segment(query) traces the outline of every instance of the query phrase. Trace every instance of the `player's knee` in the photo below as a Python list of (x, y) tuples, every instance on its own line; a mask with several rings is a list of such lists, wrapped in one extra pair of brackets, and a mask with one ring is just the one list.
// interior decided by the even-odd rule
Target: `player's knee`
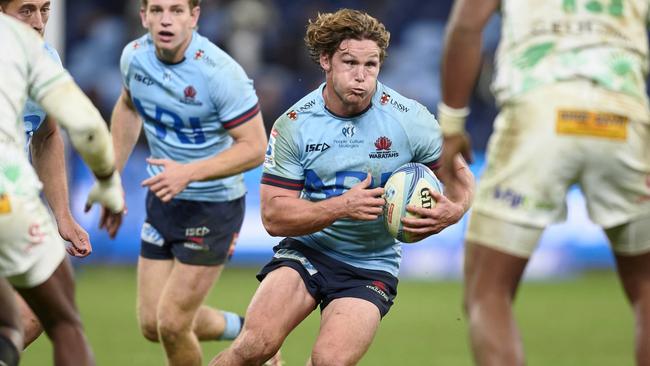
[(231, 347), (232, 352), (240, 359), (244, 361), (246, 364), (251, 363), (255, 364), (264, 362), (274, 356), (280, 348), (282, 342), (277, 342), (264, 336), (261, 332), (255, 332), (244, 329), (240, 334)]
[(356, 363), (345, 356), (343, 352), (336, 352), (332, 350), (322, 349), (313, 349), (311, 356), (311, 362), (312, 366), (340, 366), (353, 365)]
[(176, 344), (178, 339), (183, 336), (183, 335), (192, 331), (191, 324), (184, 324), (176, 319), (166, 318), (158, 319), (157, 332), (160, 340), (166, 344)]

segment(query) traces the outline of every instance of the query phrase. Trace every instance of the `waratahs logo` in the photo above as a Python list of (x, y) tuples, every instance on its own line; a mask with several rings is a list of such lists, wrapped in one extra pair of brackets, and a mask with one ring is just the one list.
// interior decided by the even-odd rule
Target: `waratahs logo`
[(202, 102), (194, 100), (197, 94), (196, 90), (192, 85), (188, 86), (184, 89), (184, 97), (180, 101), (185, 104), (194, 105), (202, 105)]
[(388, 137), (382, 136), (376, 140), (374, 144), (376, 149), (377, 150), (368, 154), (371, 159), (381, 159), (394, 158), (399, 156), (399, 152), (391, 150), (392, 142)]

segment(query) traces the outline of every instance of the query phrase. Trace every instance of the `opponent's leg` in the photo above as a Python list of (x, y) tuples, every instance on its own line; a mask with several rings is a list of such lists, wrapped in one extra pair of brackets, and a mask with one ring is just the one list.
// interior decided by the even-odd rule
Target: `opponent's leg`
[(24, 333), (24, 345), (23, 349), (25, 349), (38, 338), (43, 331), (42, 325), (41, 324), (37, 317), (22, 297), (16, 292), (15, 298), (17, 303), (20, 310), (21, 318), (21, 323), (23, 327)]
[(476, 364), (483, 366), (495, 365), (525, 365), (523, 347), (512, 309), (515, 294), (521, 277), (527, 263), (527, 259), (510, 255), (482, 245), (476, 242), (467, 242), (465, 258), (465, 310), (469, 320), (470, 340)]
[(616, 255), (615, 255), (619, 277), (622, 283), (625, 294), (631, 305), (635, 320), (635, 355), (637, 365), (650, 366), (650, 251), (650, 219), (646, 218), (635, 222), (606, 230), (608, 236)]
[(19, 320), (19, 310), (15, 300), (14, 292), (10, 285), (5, 279), (0, 277), (0, 309), (3, 309), (0, 312), (0, 361), (9, 366), (14, 366), (18, 365), (20, 354), (19, 350), (23, 348), (23, 335)]
[(73, 365), (77, 366), (94, 365), (94, 359), (89, 345), (85, 337), (79, 314), (74, 301), (74, 282), (71, 267), (67, 257), (45, 282), (32, 288), (16, 288), (38, 317), (46, 333), (53, 342), (55, 365)]

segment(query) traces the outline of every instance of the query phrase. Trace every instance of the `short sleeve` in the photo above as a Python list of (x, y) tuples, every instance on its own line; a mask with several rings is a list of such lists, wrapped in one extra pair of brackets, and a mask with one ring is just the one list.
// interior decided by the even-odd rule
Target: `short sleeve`
[(238, 64), (233, 61), (225, 65), (215, 77), (213, 84), (215, 87), (212, 93), (219, 117), (225, 129), (232, 129), (248, 121), (257, 115), (260, 110), (256, 93), (252, 81)]
[(120, 72), (122, 79), (122, 83), (125, 89), (129, 90), (128, 84), (130, 67), (133, 56), (134, 51), (139, 47), (138, 42), (141, 42), (137, 40), (126, 45), (123, 50), (120, 59)]
[(72, 80), (69, 74), (60, 64), (55, 61), (45, 48), (44, 43), (36, 33), (30, 30), (21, 35), (29, 54), (28, 61), (29, 65), (28, 78), (30, 87), (29, 94), (32, 99), (39, 102), (49, 91), (59, 85)]
[(296, 135), (297, 131), (296, 124), (285, 116), (281, 116), (274, 125), (270, 135), (263, 168), (262, 184), (271, 185), (290, 190), (301, 191), (304, 185), (304, 170), (300, 160), (299, 147), (296, 141)]
[(443, 139), (438, 121), (435, 118), (424, 106), (418, 104), (410, 121), (406, 129), (410, 141), (414, 156), (412, 161), (421, 163), (426, 165), (433, 170), (438, 168), (438, 161), (442, 152)]

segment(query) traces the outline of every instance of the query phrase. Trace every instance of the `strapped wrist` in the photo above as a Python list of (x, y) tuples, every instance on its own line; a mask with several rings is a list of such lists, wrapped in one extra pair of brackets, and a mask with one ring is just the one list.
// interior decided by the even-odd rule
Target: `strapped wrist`
[(463, 134), (466, 132), (465, 127), (466, 119), (470, 112), (469, 107), (455, 108), (450, 107), (443, 102), (438, 103), (438, 119), (443, 136), (449, 136)]

